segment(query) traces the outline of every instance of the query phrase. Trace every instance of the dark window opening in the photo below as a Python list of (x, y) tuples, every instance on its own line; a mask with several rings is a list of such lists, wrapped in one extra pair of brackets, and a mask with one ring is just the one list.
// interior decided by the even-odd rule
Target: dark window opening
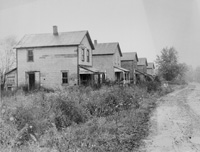
[(87, 52), (87, 62), (90, 62), (90, 53), (88, 49)]
[(68, 72), (62, 72), (62, 84), (68, 84)]
[(82, 59), (83, 62), (85, 58), (85, 51), (86, 50), (82, 49), (82, 55), (81, 53)]
[(28, 50), (28, 62), (33, 62), (33, 51), (32, 50)]

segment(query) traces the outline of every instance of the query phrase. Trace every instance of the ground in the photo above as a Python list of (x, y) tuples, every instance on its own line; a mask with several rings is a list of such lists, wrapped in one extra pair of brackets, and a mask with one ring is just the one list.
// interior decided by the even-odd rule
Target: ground
[(200, 152), (200, 84), (193, 83), (182, 89), (174, 92), (165, 96), (158, 100), (159, 104), (157, 108), (153, 114), (151, 120), (150, 128), (151, 132), (145, 141), (145, 145), (141, 151), (154, 152)]

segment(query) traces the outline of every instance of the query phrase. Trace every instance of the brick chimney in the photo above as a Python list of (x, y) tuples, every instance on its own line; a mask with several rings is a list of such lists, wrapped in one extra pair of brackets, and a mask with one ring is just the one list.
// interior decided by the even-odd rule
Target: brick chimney
[(53, 26), (53, 35), (57, 36), (58, 35), (58, 31), (57, 26)]
[(94, 45), (97, 45), (97, 40), (94, 40)]

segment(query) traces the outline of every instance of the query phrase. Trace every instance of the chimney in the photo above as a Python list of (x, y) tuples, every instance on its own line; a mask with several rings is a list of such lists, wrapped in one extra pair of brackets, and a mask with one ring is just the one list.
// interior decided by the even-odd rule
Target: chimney
[(57, 26), (53, 26), (53, 35), (57, 36), (58, 34)]
[(97, 45), (97, 40), (94, 40), (94, 45)]

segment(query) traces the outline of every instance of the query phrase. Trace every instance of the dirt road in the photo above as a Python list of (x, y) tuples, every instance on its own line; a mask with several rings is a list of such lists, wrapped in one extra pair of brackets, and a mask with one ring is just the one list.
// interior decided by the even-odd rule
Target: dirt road
[(191, 84), (182, 90), (178, 90), (164, 97), (159, 100), (160, 104), (154, 113), (151, 120), (151, 132), (149, 136), (145, 141), (145, 148), (141, 151), (154, 152), (200, 152), (200, 84)]

